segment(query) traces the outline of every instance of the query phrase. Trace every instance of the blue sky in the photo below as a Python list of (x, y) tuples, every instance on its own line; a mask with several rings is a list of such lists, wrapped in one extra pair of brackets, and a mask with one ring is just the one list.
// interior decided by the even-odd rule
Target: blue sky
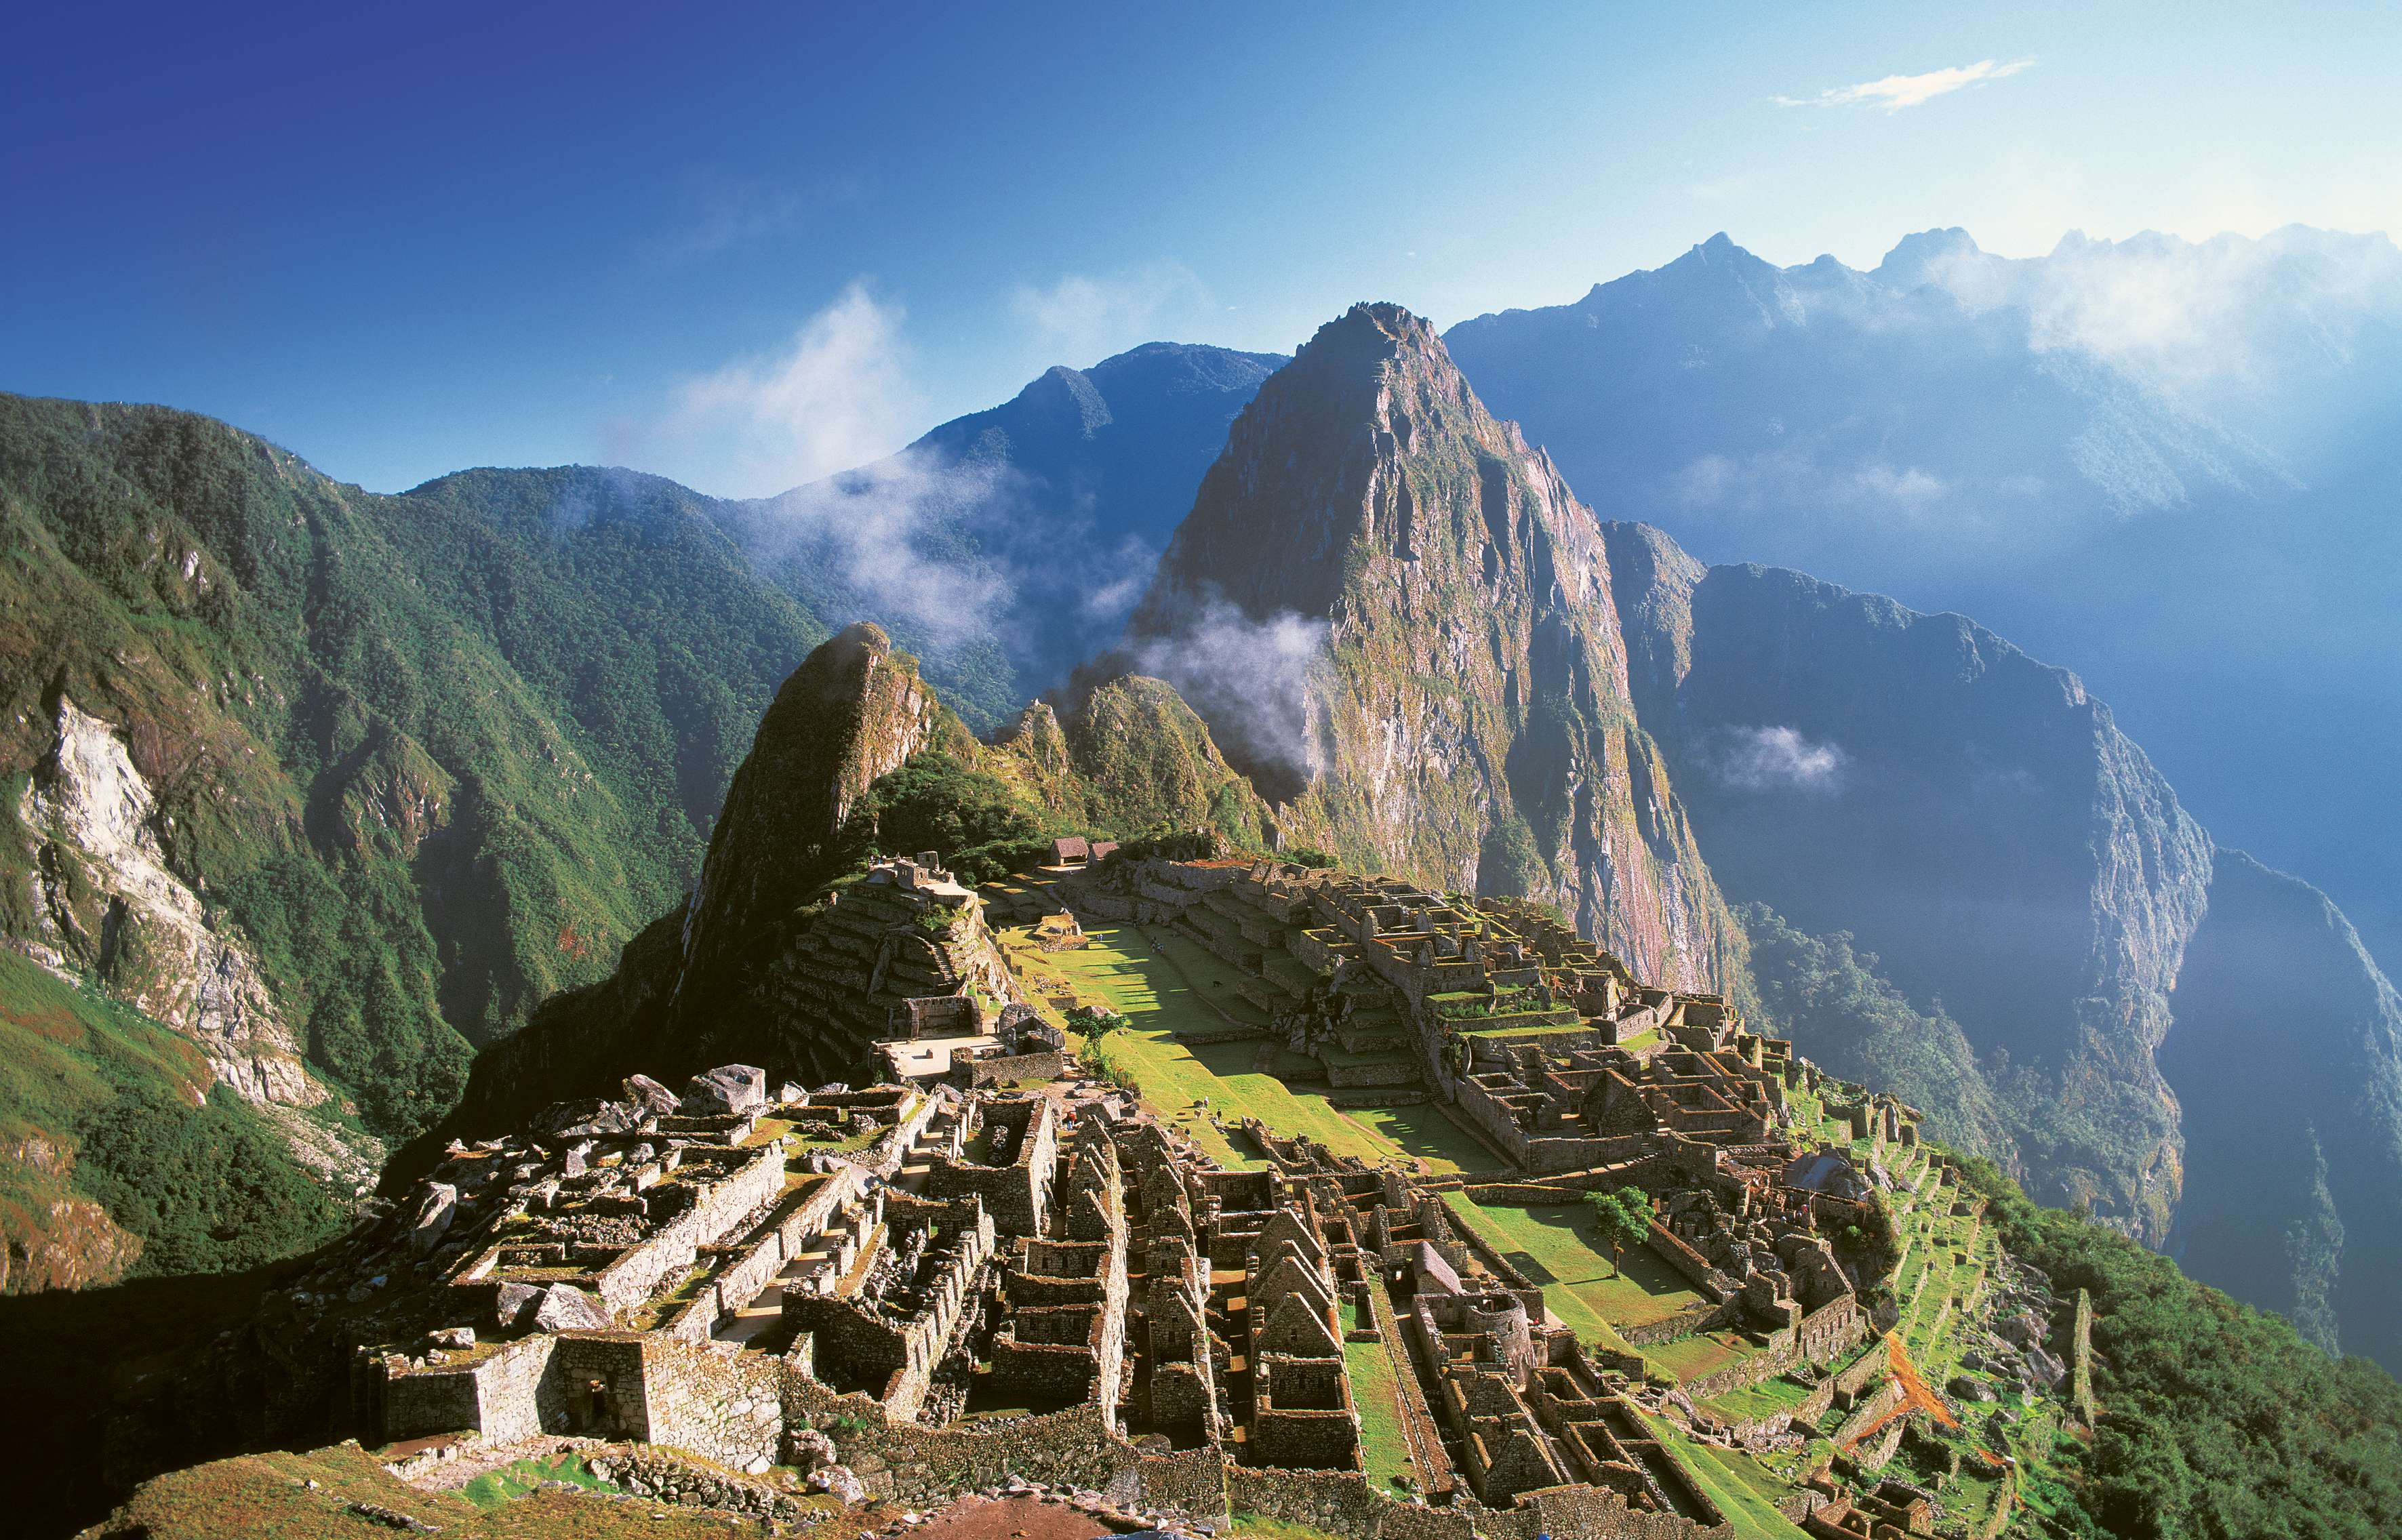
[(936, 420), (1001, 400), (1049, 363), (1083, 364), (1155, 336), (1283, 351), (1355, 298), (1397, 298), (1445, 324), (1489, 309), (1563, 302), (1633, 268), (1655, 266), (1721, 228), (1771, 260), (1871, 262), (1905, 231), (1955, 224), (2011, 255), (2046, 251), (2064, 230), (2259, 233), (2291, 220), (2357, 230), (2402, 227), (2402, 111), (2390, 76), (2402, 32), (2397, 7), (1392, 6), (668, 7), (600, 6), (193, 7), (15, 7), (0, 35), (0, 390), (184, 406), (269, 435), (338, 476), (391, 490), (462, 465), (611, 461), (662, 472), (712, 492), (763, 493), (885, 452)]

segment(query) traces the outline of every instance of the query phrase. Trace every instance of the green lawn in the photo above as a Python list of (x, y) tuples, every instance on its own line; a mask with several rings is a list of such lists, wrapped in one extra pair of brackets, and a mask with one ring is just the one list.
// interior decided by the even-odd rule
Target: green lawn
[[(1154, 951), (1174, 965), (1200, 997), (1242, 1024), (1266, 1027), (1269, 1024), (1268, 1015), (1236, 991), (1234, 983), (1239, 970), (1184, 935), (1164, 927), (1145, 928), (1141, 933)], [(1221, 1020), (1204, 1030), (1224, 1030), (1228, 1024)]]
[(1395, 1368), (1383, 1341), (1344, 1343), (1351, 1394), (1360, 1424), (1360, 1469), (1373, 1485), (1389, 1487), (1392, 1477), (1407, 1475), (1415, 1482), (1423, 1479), (1412, 1460), (1398, 1405), (1399, 1389)]
[(1753, 1345), (1738, 1332), (1719, 1331), (1685, 1338), (1640, 1349), (1647, 1358), (1683, 1381), (1691, 1381), (1714, 1372), (1745, 1358), (1753, 1349)]
[(595, 1478), (584, 1464), (582, 1457), (572, 1453), (552, 1458), (530, 1458), (476, 1477), (460, 1489), (462, 1496), (477, 1508), (490, 1510), (536, 1491), (544, 1480), (559, 1480), (594, 1492), (617, 1490)]
[(1774, 1506), (1775, 1497), (1789, 1490), (1774, 1480), (1746, 1454), (1703, 1445), (1678, 1433), (1672, 1425), (1639, 1409), (1636, 1413), (1658, 1440), (1672, 1452), (1729, 1520), (1737, 1540), (1801, 1540), (1806, 1533), (1778, 1513)]
[[(1189, 975), (1142, 930), (1130, 925), (1089, 928), (1087, 946), (1044, 955), (1041, 962), (1068, 979), (1084, 996), (1100, 998), (1129, 1018), (1131, 1025), (1105, 1039), (1108, 1053), (1132, 1069), (1148, 1097), (1164, 1115), (1184, 1115), (1198, 1098), (1231, 1123), (1249, 1115), (1280, 1135), (1308, 1134), (1334, 1150), (1374, 1162), (1400, 1156), (1424, 1157), (1440, 1172), (1495, 1171), (1500, 1166), (1439, 1109), (1427, 1106), (1347, 1111), (1332, 1107), (1323, 1094), (1292, 1088), (1276, 1077), (1252, 1068), (1260, 1045), (1255, 1040), (1190, 1045), (1177, 1040), (1177, 1034), (1223, 1029), (1224, 1024), (1200, 1001)], [(1181, 1123), (1208, 1152), (1234, 1167), (1257, 1167), (1264, 1162), (1239, 1154), (1204, 1119)]]
[(1563, 1293), (1575, 1297), (1617, 1329), (1648, 1326), (1705, 1302), (1678, 1274), (1645, 1247), (1623, 1252), (1615, 1276), (1590, 1211), (1581, 1205), (1510, 1206), (1475, 1204), (1463, 1194), (1446, 1194), (1455, 1209), (1472, 1208), (1489, 1234), (1498, 1234), (1501, 1247), (1529, 1277), (1547, 1286), (1547, 1294)]
[(1509, 1167), (1458, 1124), (1440, 1107), (1428, 1104), (1387, 1107), (1347, 1109), (1343, 1116), (1362, 1125), (1408, 1154), (1425, 1161), (1437, 1175), (1498, 1173)]
[[(1552, 1313), (1584, 1343), (1598, 1343), (1616, 1352), (1633, 1354), (1636, 1350), (1625, 1343), (1610, 1322), (1594, 1306), (1566, 1287), (1553, 1285), (1544, 1286), (1544, 1299)], [(1458, 1192), (1446, 1192), (1443, 1197), (1463, 1227), (1481, 1235), (1495, 1249), (1509, 1255), (1513, 1249), (1486, 1211)], [(1539, 1272), (1521, 1267), (1532, 1278), (1540, 1279)]]
[(1764, 1419), (1795, 1409), (1812, 1392), (1781, 1375), (1737, 1389), (1700, 1404), (1718, 1415), (1736, 1423)]

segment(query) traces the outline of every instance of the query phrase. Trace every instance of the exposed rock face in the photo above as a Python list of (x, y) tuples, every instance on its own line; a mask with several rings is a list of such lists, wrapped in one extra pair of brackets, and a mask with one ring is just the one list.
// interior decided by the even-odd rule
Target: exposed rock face
[(1325, 326), (1246, 408), (1128, 627), (1127, 652), (1194, 701), (1235, 762), (1277, 803), (1282, 832), (1360, 865), (1406, 874), (1439, 887), (1521, 893), (1555, 901), (1644, 975), (1684, 988), (1718, 988), (1741, 976), (1728, 919), (1657, 751), (1628, 703), (1625, 658), (1599, 527), (1539, 451), (1484, 410), (1425, 322), (1394, 306), (1360, 306)]
[(1852, 931), (1907, 996), (1940, 1004), (1961, 1025), (2015, 1125), (2032, 1190), (2051, 1203), (2078, 1199), (2155, 1244), (2165, 1237), (2180, 1183), (2175, 1101), (2150, 1058), (2169, 1026), (2168, 992), (2205, 904), (2210, 843), (2157, 771), (2072, 674), (2042, 665), (1960, 616), (1926, 616), (1787, 571), (1700, 565), (1650, 527), (1613, 524), (1608, 532), (1641, 718), (1657, 732), (1719, 878), (1736, 899), (1764, 901), (1805, 932)]
[(714, 1010), (733, 986), (748, 942), (823, 878), (834, 841), (852, 808), (873, 782), (929, 746), (972, 753), (974, 742), (920, 679), (914, 659), (895, 652), (882, 629), (865, 623), (850, 626), (813, 652), (784, 683), (759, 725), (751, 753), (734, 777), (685, 920), (683, 967), (675, 991), (677, 1011), (687, 1021)]
[[(117, 1283), (141, 1255), (142, 1239), (119, 1227), (100, 1204), (61, 1192), (44, 1203), (40, 1214), (11, 1229), (17, 1231), (0, 1250), (0, 1296), (50, 1289), (74, 1289)], [(0, 1160), (9, 1160), (9, 1151), (0, 1150)]]
[(2402, 1000), (2367, 955), (2353, 927), (2323, 892), (2237, 852), (2217, 851), (2206, 915), (2188, 944), (2174, 998), (2174, 1019), (2159, 1061), (2182, 1109), (2187, 1155), (2185, 1195), (2170, 1246), (2188, 1272), (2258, 1306), (2282, 1312), (2321, 1346), (2402, 1366)]
[(88, 970), (131, 1004), (199, 1043), (219, 1079), (251, 1101), (314, 1106), (329, 1093), (303, 1069), (297, 1038), (284, 1024), (246, 945), (207, 912), (192, 887), (169, 868), (156, 797), (110, 725), (60, 696), (55, 747), (21, 792), (18, 820), (39, 842), (33, 859), (41, 940), (33, 946), (36, 959), (67, 975)]
[[(482, 1054), (446, 1131), (479, 1133), (511, 1125), (543, 1104), (568, 1098), (614, 1095), (638, 1066), (686, 1076), (739, 1057), (783, 1071), (814, 1061), (813, 1039), (839, 1036), (846, 1063), (863, 1025), (883, 1026), (883, 1005), (862, 1005), (862, 1021), (832, 1022), (823, 995), (797, 989), (795, 973), (814, 977), (848, 959), (821, 956), (817, 907), (806, 903), (837, 873), (848, 855), (837, 839), (869, 786), (921, 751), (938, 749), (970, 759), (981, 749), (879, 627), (863, 624), (849, 627), (813, 651), (786, 681), (759, 724), (752, 750), (734, 777), (699, 883), (683, 907), (655, 921), (626, 946), (615, 973), (599, 985), (553, 997), (524, 1029)], [(421, 1160), (439, 1141), (428, 1138), (411, 1149)]]

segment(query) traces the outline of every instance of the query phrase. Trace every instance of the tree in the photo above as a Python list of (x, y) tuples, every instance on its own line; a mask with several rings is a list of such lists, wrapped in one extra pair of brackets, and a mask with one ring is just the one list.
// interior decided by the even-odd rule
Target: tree
[(1614, 1276), (1618, 1272), (1620, 1253), (1624, 1249), (1645, 1244), (1653, 1219), (1650, 1200), (1640, 1189), (1631, 1187), (1613, 1191), (1588, 1194), (1588, 1201), (1594, 1213), (1603, 1240), (1608, 1250)]

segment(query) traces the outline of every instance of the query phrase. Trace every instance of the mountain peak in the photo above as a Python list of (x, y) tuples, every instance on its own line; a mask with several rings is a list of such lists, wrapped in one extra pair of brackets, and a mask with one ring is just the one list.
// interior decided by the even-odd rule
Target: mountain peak
[(1998, 260), (1985, 254), (1965, 229), (1953, 227), (1907, 234), (1888, 252), (1871, 276), (1898, 291), (1909, 292), (1939, 279), (1943, 268), (1966, 262)]
[(1380, 359), (1393, 357), (1405, 351), (1443, 351), (1438, 335), (1430, 323), (1396, 303), (1362, 301), (1355, 304), (1341, 316), (1323, 324), (1296, 355), (1296, 361), (1315, 356), (1322, 360), (1331, 354), (1371, 354)]

